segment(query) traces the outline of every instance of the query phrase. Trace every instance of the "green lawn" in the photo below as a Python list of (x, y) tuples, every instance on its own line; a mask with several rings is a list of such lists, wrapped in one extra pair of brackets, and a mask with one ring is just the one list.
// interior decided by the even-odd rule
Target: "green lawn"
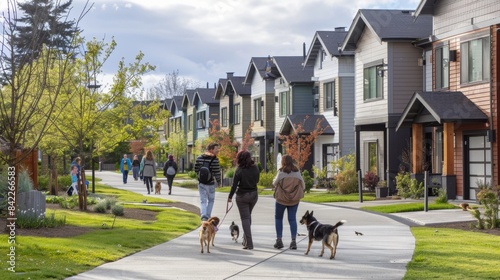
[[(374, 206), (365, 206), (360, 208), (362, 209), (375, 212), (386, 213), (398, 213), (405, 212), (424, 211), (424, 201), (420, 202), (406, 203), (388, 205)], [(428, 203), (428, 210), (454, 209), (457, 209), (457, 206), (451, 204), (445, 203)]]

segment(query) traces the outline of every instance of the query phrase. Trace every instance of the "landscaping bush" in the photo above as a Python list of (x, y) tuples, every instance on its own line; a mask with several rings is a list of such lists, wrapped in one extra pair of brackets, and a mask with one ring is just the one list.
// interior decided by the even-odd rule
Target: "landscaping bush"
[(349, 194), (358, 192), (358, 181), (356, 172), (353, 170), (347, 169), (349, 170), (345, 170), (337, 175), (335, 182), (336, 187), (339, 194)]
[(124, 209), (122, 205), (117, 204), (112, 207), (111, 212), (116, 216), (123, 216), (124, 214)]
[(396, 184), (397, 194), (402, 198), (409, 198), (418, 199), (424, 196), (424, 187), (423, 182), (418, 182), (418, 180), (410, 177), (410, 172), (400, 172), (396, 177)]
[(21, 228), (33, 229), (44, 228), (52, 228), (62, 226), (66, 224), (66, 217), (60, 218), (56, 218), (54, 213), (50, 214), (48, 217), (45, 215), (39, 217), (35, 217), (32, 215), (27, 215), (21, 212), (17, 214), (16, 227)]
[(377, 186), (380, 179), (376, 174), (370, 171), (369, 171), (367, 172), (366, 172), (363, 178), (363, 182), (364, 186), (370, 190), (370, 191), (374, 191), (375, 187)]
[(116, 199), (112, 197), (109, 197), (104, 200), (106, 203), (106, 210), (110, 210), (116, 203)]
[(314, 184), (314, 180), (310, 175), (308, 170), (304, 170), (302, 173), (302, 175), (305, 185), (305, 192), (308, 193), (309, 193)]
[(235, 169), (236, 168), (230, 168), (225, 172), (224, 177), (225, 178), (232, 178), (234, 177)]
[(275, 173), (271, 172), (261, 172), (260, 175), (259, 182), (258, 184), (267, 188), (271, 188), (272, 187), (272, 183), (275, 176)]
[(186, 174), (188, 174), (189, 178), (196, 179), (197, 179), (197, 173), (194, 171), (190, 171)]
[(101, 200), (95, 205), (93, 207), (94, 212), (101, 213), (106, 213), (107, 211), (107, 201), (105, 200)]
[(500, 188), (498, 185), (494, 191), (491, 187), (490, 184), (479, 180), (477, 184), (480, 190), (476, 196), (480, 204), (484, 206), (484, 211), (482, 215), (479, 210), (471, 210), (472, 214), (478, 221), (477, 227), (480, 229), (491, 229), (495, 228), (500, 227), (500, 220), (498, 216), (500, 203), (498, 195)]

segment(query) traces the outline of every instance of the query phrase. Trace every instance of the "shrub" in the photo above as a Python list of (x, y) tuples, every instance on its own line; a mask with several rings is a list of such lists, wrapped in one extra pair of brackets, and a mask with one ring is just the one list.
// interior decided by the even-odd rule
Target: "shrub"
[(113, 198), (109, 197), (111, 198), (107, 198), (104, 200), (106, 203), (106, 210), (110, 210), (112, 207), (113, 206), (116, 204), (116, 200), (113, 196)]
[(424, 187), (423, 182), (420, 182), (416, 179), (412, 179), (409, 172), (400, 172), (396, 177), (396, 188), (400, 197), (405, 198), (409, 198), (418, 199), (424, 196)]
[(435, 201), (437, 203), (447, 203), (448, 201), (447, 195), (444, 189), (442, 188), (440, 188), (436, 191), (438, 192), (437, 197)]
[(261, 172), (260, 175), (259, 182), (258, 184), (265, 187), (269, 188), (272, 187), (272, 183), (275, 176), (276, 175), (272, 172)]
[(227, 178), (232, 178), (234, 177), (235, 169), (236, 168), (230, 168), (225, 172), (224, 177)]
[(343, 194), (349, 194), (358, 192), (358, 181), (356, 172), (353, 170), (347, 169), (349, 170), (345, 170), (337, 175), (335, 183), (337, 190), (338, 193)]
[(309, 193), (314, 184), (314, 179), (312, 178), (311, 177), (308, 170), (304, 170), (302, 173), (302, 176), (304, 180), (305, 186), (305, 192), (308, 193)]
[(193, 179), (197, 179), (197, 175), (195, 171), (190, 171), (187, 173), (189, 177)]
[(380, 179), (376, 174), (370, 171), (369, 171), (367, 172), (366, 172), (362, 180), (365, 187), (372, 191), (374, 191), (375, 187), (377, 186)]
[(480, 204), (484, 206), (483, 218), (478, 218), (478, 223), (480, 226), (488, 229), (492, 229), (500, 226), (500, 221), (498, 216), (500, 204), (498, 194), (499, 187), (495, 190), (492, 189), (488, 183), (483, 183), (482, 181), (478, 181), (477, 185), (479, 186), (480, 190), (476, 196)]
[(79, 203), (78, 196), (74, 195), (76, 196), (66, 197), (68, 198), (60, 197), (63, 199), (59, 201), (59, 205), (63, 208), (68, 209), (72, 209), (78, 206)]
[(116, 216), (123, 216), (124, 214), (124, 209), (122, 205), (117, 204), (112, 207), (111, 212)]
[(25, 214), (19, 212), (17, 216), (16, 227), (21, 228), (33, 229), (42, 228), (51, 228), (66, 225), (66, 217), (58, 219), (56, 218), (54, 212), (47, 217), (46, 215), (42, 215), (39, 217), (34, 217), (33, 215)]
[(101, 200), (101, 201), (97, 203), (97, 204), (93, 206), (93, 210), (98, 213), (106, 213), (107, 209), (107, 201), (105, 200)]

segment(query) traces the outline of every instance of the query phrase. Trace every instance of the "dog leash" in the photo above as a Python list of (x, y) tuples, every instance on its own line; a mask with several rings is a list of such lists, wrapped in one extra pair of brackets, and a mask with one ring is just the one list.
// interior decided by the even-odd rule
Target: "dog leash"
[(228, 213), (231, 209), (233, 206), (233, 202), (231, 201), (232, 202), (228, 202), (226, 206), (226, 212), (224, 216), (217, 227), (219, 228), (221, 224), (222, 224)]

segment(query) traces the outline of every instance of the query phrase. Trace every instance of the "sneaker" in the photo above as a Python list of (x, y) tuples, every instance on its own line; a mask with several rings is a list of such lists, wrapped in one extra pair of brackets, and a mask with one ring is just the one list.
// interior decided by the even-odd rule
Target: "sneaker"
[(279, 249), (283, 248), (284, 247), (283, 243), (281, 239), (277, 239), (275, 245), (274, 243), (274, 248)]
[(289, 247), (290, 249), (295, 250), (297, 249), (297, 245), (295, 240), (292, 240)]

